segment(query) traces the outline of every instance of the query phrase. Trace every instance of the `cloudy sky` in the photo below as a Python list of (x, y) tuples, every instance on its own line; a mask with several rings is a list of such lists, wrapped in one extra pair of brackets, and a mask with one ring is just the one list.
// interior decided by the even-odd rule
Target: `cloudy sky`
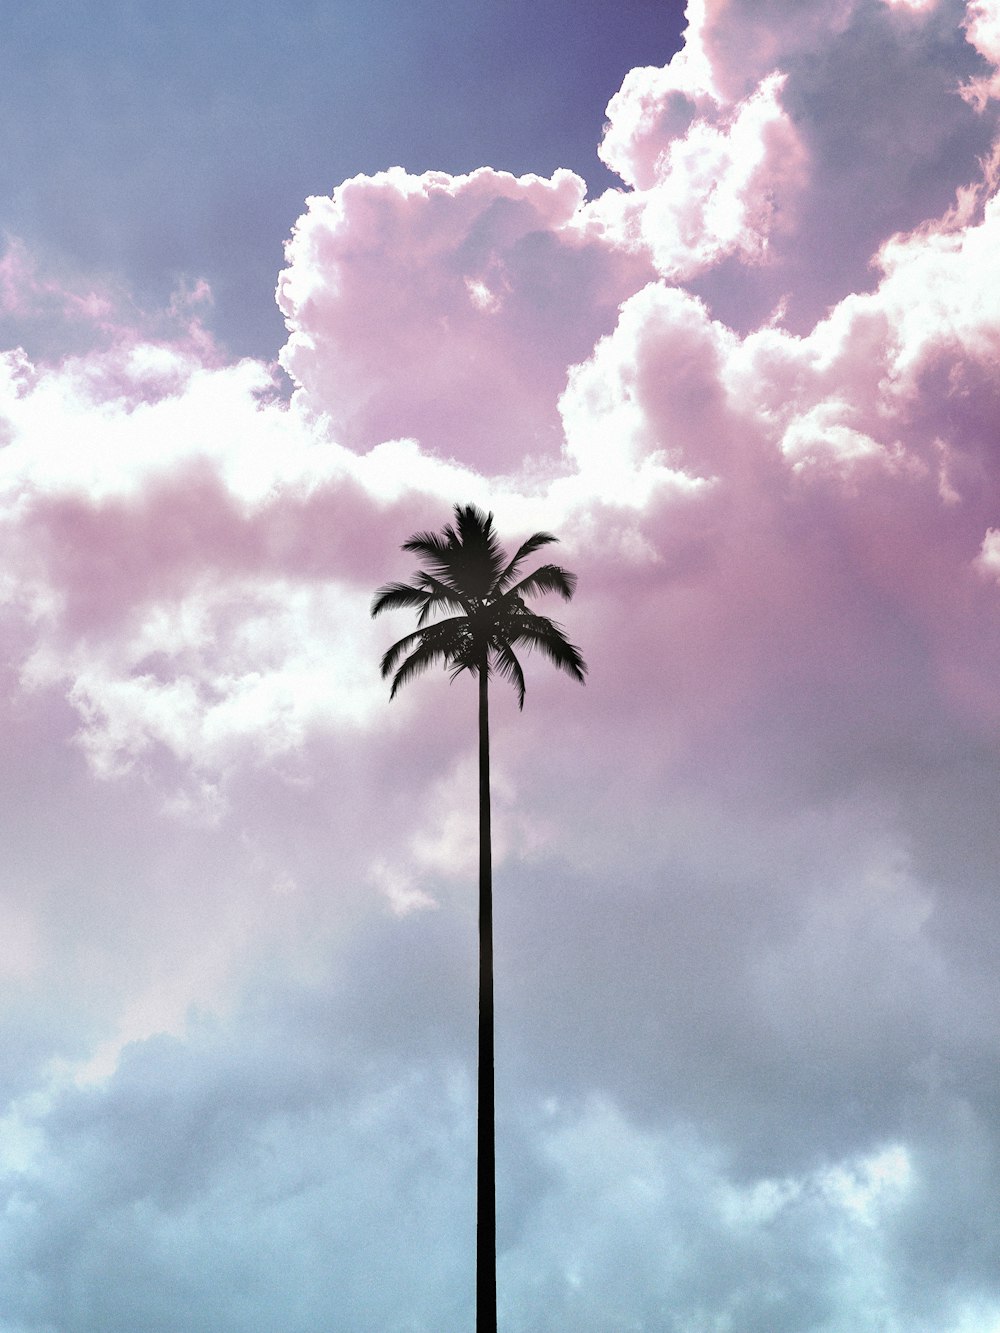
[(1000, 0), (689, 0), (410, 3), (171, 6), (93, 0), (65, 9), (38, 0), (10, 16), (1, 57), (0, 301), (0, 730), (0, 988), (0, 1333), (465, 1333), (472, 1328), (475, 1164), (475, 692), (468, 679), (422, 678), (390, 704), (376, 661), (410, 623), (369, 620), (374, 587), (413, 570), (399, 543), (469, 500), (492, 509), (508, 542), (549, 527), (580, 586), (571, 606), (551, 606), (591, 666), (585, 689), (532, 660), (525, 713), (498, 687), (494, 707), (499, 1270), (502, 1333), (998, 1333), (1000, 1329), (1000, 456)]

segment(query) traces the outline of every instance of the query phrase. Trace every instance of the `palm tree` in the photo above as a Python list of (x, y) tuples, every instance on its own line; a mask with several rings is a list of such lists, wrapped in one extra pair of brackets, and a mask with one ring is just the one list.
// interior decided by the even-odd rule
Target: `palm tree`
[[(417, 629), (391, 646), (381, 659), (381, 676), (392, 679), (390, 698), (409, 680), (437, 662), (449, 669), (452, 680), (467, 670), (478, 679), (479, 767), (479, 936), (480, 958), (479, 1003), (477, 1235), (477, 1333), (496, 1333), (496, 1255), (493, 947), (488, 700), (488, 681), (494, 671), (514, 685), (522, 709), (526, 682), (514, 648), (536, 649), (582, 684), (587, 665), (556, 623), (527, 609), (525, 598), (550, 591), (570, 600), (577, 577), (555, 564), (546, 564), (519, 578), (522, 563), (539, 549), (558, 540), (548, 532), (537, 532), (524, 542), (509, 561), (494, 532), (493, 516), (472, 505), (454, 506), (455, 523), (446, 525), (441, 533), (422, 532), (410, 537), (401, 548), (422, 558), (428, 567), (415, 573), (412, 583), (389, 583), (377, 590), (370, 613), (406, 608), (418, 610)], [(454, 613), (432, 621), (431, 616), (441, 612)]]

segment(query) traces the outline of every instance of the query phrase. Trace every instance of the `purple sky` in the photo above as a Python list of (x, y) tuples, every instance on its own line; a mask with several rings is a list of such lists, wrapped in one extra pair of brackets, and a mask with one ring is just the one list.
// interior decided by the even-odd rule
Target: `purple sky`
[(581, 582), (573, 604), (551, 606), (591, 666), (585, 690), (531, 660), (525, 712), (498, 686), (493, 707), (500, 1302), (503, 1333), (998, 1333), (1000, 1204), (1000, 819), (1000, 402), (1000, 0), (690, 0), (687, 30), (670, 6), (399, 6), (382, 1), (367, 20), (305, 2), (291, 23), (220, 5), (208, 30), (194, 6), (82, 5), (92, 22), (53, 37), (43, 4), (15, 21), (18, 79), (2, 82), (9, 163), (0, 277), (0, 591), (4, 633), (0, 1082), (0, 1333), (465, 1333), (472, 1328), (475, 1143), (475, 692), (467, 679), (421, 678), (390, 705), (376, 662), (409, 624), (369, 620), (373, 589), (413, 570), (398, 546), (413, 530), (444, 524), (456, 500), (488, 506), (508, 543), (544, 526)]
[(0, 226), (26, 240), (51, 271), (113, 284), (146, 309), (167, 305), (176, 286), (205, 277), (214, 292), (213, 328), (233, 354), (274, 358), (284, 333), (272, 296), (285, 238), (307, 195), (330, 191), (348, 176), (401, 163), (411, 170), (467, 171), (486, 163), (515, 173), (572, 167), (598, 189), (618, 182), (595, 155), (606, 103), (633, 64), (663, 62), (678, 48), (683, 21), (683, 0), (500, 0), (493, 4), (463, 0), (295, 0), (294, 5), (248, 4), (243, 0), (171, 0), (167, 5), (141, 0), (30, 0), (7, 14), (0, 52), (0, 147), (6, 168), (0, 181)]

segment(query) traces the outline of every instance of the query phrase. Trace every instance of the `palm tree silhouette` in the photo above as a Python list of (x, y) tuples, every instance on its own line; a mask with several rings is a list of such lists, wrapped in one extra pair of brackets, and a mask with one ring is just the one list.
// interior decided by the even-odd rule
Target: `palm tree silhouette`
[[(488, 682), (494, 671), (513, 684), (523, 709), (526, 682), (514, 648), (536, 649), (582, 684), (587, 669), (580, 653), (555, 622), (528, 609), (525, 598), (550, 591), (570, 600), (577, 577), (555, 564), (546, 564), (519, 578), (522, 563), (539, 549), (558, 540), (548, 532), (538, 532), (526, 539), (509, 561), (494, 532), (493, 516), (472, 505), (454, 506), (455, 523), (446, 525), (441, 533), (421, 532), (410, 537), (401, 548), (424, 559), (428, 568), (417, 571), (411, 583), (389, 583), (377, 590), (370, 614), (404, 608), (418, 610), (417, 630), (392, 645), (381, 659), (382, 678), (392, 677), (390, 698), (412, 678), (437, 662), (449, 669), (452, 680), (467, 670), (478, 678), (479, 768), (479, 940), (480, 956), (478, 1058), (477, 1333), (496, 1333), (496, 1246), (493, 953)], [(456, 613), (431, 622), (430, 617), (440, 612)]]

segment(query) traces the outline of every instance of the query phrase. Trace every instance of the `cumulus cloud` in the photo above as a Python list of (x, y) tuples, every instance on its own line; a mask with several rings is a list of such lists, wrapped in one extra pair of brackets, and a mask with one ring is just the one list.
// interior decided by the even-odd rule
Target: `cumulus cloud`
[(598, 335), (613, 327), (617, 304), (645, 278), (644, 266), (587, 237), (577, 218), (585, 183), (566, 170), (548, 179), (512, 176), (484, 168), (464, 178), (432, 172), (415, 178), (397, 168), (373, 178), (356, 178), (341, 185), (330, 199), (312, 199), (287, 248), (289, 265), (279, 280), (278, 301), (291, 331), (281, 359), (313, 411), (327, 415), (337, 439), (359, 450), (393, 437), (414, 435), (443, 458), (465, 458), (470, 449), (491, 475), (517, 469), (528, 458), (543, 466), (559, 455), (560, 439), (555, 404), (569, 364), (585, 355)]
[(995, 454), (998, 306), (993, 9), (859, 0), (818, 8), (692, 2), (685, 46), (664, 70), (634, 70), (611, 105), (603, 153), (625, 187), (588, 202), (577, 177), (385, 172), (308, 201), (279, 280), (290, 402), (266, 365), (228, 362), (177, 322), (159, 330), (96, 307), (91, 351), (9, 350), (0, 364), (5, 736), (11, 763), (3, 786), (6, 1039), (4, 1321), (21, 1330), (209, 1329), (316, 1328), (334, 1311), (357, 1330), (465, 1328), (471, 1303), (475, 937), (471, 692), (430, 677), (389, 705), (375, 667), (386, 631), (366, 614), (373, 587), (410, 570), (397, 545), (467, 499), (493, 507), (505, 537), (551, 527), (581, 590), (564, 615), (592, 668), (585, 693), (531, 664), (525, 714), (498, 689), (494, 708), (502, 1314), (509, 1330), (645, 1328), (983, 1333), (1000, 1318), (995, 1266), (997, 1008), (994, 973), (1000, 546)]

